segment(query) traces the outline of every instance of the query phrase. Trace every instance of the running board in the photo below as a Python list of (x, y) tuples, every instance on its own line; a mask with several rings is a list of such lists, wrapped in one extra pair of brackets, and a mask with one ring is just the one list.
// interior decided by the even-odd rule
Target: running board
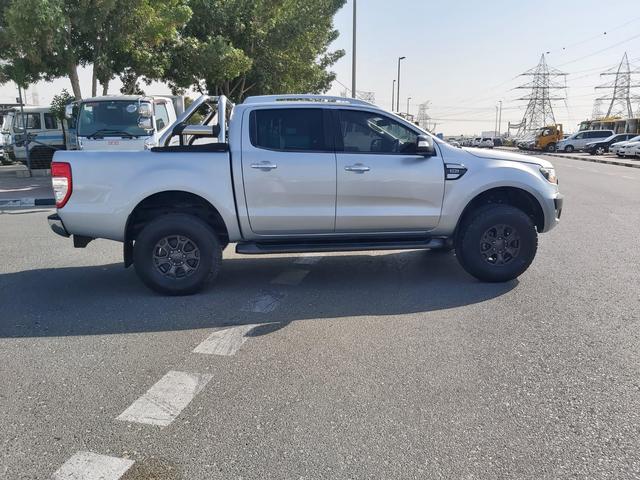
[(318, 240), (291, 242), (244, 242), (236, 244), (236, 253), (249, 255), (256, 254), (306, 253), (311, 252), (363, 251), (374, 250), (428, 249), (441, 248), (445, 246), (445, 239), (441, 238), (420, 238), (416, 239), (396, 240), (334, 240), (316, 241)]

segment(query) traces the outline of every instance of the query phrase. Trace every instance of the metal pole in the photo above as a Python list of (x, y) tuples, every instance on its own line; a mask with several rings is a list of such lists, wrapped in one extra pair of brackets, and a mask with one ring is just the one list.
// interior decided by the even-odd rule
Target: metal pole
[(392, 99), (391, 112), (393, 112), (395, 108), (395, 93), (396, 79), (393, 80), (392, 89)]
[(409, 107), (410, 103), (409, 103), (412, 98), (413, 97), (407, 97), (407, 105), (406, 114), (409, 115)]
[(353, 0), (353, 24), (352, 43), (353, 41), (352, 50), (352, 98), (356, 98), (356, 8), (357, 0)]
[(396, 100), (397, 110), (399, 113), (400, 109), (399, 107), (400, 95), (400, 66), (401, 60), (405, 59), (407, 57), (403, 56), (398, 58), (398, 66), (397, 87), (397, 93)]
[(500, 100), (499, 103), (499, 111), (498, 130), (498, 136), (501, 137), (501, 120), (502, 104), (502, 100)]
[(24, 133), (26, 158), (28, 171), (31, 176), (31, 164), (29, 151), (27, 121), (24, 114), (24, 105), (21, 86), (18, 84), (18, 89), (20, 105), (22, 125)]
[(494, 130), (494, 134), (495, 136), (497, 132), (498, 122), (498, 107), (496, 104), (495, 108), (496, 114), (495, 119)]

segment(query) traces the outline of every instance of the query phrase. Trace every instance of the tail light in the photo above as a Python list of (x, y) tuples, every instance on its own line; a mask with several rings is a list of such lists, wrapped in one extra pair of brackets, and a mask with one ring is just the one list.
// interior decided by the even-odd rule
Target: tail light
[(63, 162), (52, 162), (51, 167), (52, 184), (57, 208), (62, 208), (66, 204), (72, 193), (72, 182), (71, 167), (69, 163)]

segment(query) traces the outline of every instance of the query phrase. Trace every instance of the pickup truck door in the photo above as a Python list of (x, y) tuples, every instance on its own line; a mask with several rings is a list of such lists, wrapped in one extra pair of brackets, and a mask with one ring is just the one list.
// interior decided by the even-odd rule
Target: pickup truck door
[(337, 181), (336, 233), (361, 232), (412, 232), (427, 231), (436, 227), (440, 219), (444, 189), (444, 166), (441, 156), (427, 157), (412, 153), (417, 145), (417, 132), (393, 118), (378, 112), (350, 109), (336, 110), (333, 117), (336, 125)]
[(320, 107), (288, 107), (257, 108), (244, 116), (242, 152), (242, 171), (248, 218), (253, 234), (264, 235), (332, 233), (335, 227), (336, 177), (336, 159), (333, 143), (333, 137), (329, 132), (330, 114)]

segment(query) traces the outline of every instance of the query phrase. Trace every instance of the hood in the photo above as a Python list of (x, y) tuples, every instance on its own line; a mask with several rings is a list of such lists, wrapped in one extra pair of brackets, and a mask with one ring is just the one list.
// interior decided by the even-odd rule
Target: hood
[(495, 150), (487, 151), (482, 149), (470, 148), (463, 148), (466, 152), (476, 157), (486, 159), (510, 161), (538, 165), (547, 168), (552, 168), (553, 166), (551, 162), (533, 155), (525, 155), (503, 150)]

